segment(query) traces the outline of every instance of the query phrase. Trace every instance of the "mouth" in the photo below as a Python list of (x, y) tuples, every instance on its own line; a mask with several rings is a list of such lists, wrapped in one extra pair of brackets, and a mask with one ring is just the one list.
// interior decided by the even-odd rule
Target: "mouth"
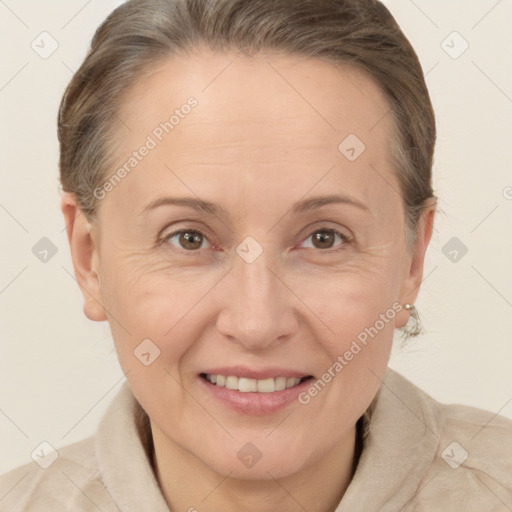
[(283, 376), (271, 377), (263, 379), (257, 379), (231, 375), (201, 373), (200, 377), (210, 383), (218, 387), (223, 387), (227, 389), (244, 393), (274, 393), (294, 388), (306, 381), (313, 379), (313, 376), (309, 375), (300, 377), (289, 377)]

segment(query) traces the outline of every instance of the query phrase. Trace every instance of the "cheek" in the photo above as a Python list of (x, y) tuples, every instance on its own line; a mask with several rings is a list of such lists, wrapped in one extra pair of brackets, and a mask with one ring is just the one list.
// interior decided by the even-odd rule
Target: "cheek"
[[(317, 337), (317, 342), (323, 347), (316, 384), (310, 386), (302, 396), (301, 402), (311, 408), (310, 412), (314, 417), (326, 417), (326, 430), (333, 431), (344, 425), (357, 420), (370, 404), (378, 389), (388, 364), (393, 340), (395, 318), (402, 307), (395, 299), (395, 295), (386, 274), (378, 273), (371, 279), (358, 279), (354, 276), (346, 275), (342, 283), (326, 285), (321, 294), (317, 293), (314, 307), (330, 330), (323, 329), (324, 335)], [(331, 411), (339, 411), (334, 416)]]
[(400, 287), (399, 258), (379, 256), (378, 258), (369, 258), (365, 261), (361, 260), (344, 266), (343, 270), (336, 272), (325, 272), (307, 275), (297, 276), (294, 280), (300, 297), (326, 326), (326, 335), (333, 339), (331, 346), (335, 349), (340, 340), (346, 340), (355, 337), (367, 327), (371, 326), (379, 319), (381, 314), (391, 310), (388, 316), (394, 318), (393, 304), (395, 303)]
[[(377, 390), (388, 363), (393, 340), (395, 319), (402, 307), (397, 301), (400, 279), (399, 268), (401, 259), (399, 254), (392, 255), (391, 251), (370, 257), (362, 257), (355, 263), (345, 266), (342, 272), (302, 279), (301, 287), (303, 291), (301, 296), (327, 327), (317, 330), (317, 342), (322, 348), (319, 363), (320, 378), (329, 381), (324, 392), (321, 385), (311, 390), (312, 396), (304, 396), (305, 400), (315, 400), (315, 407), (335, 410), (343, 401), (343, 412), (348, 415), (355, 414), (355, 419), (363, 413)], [(316, 401), (316, 393), (324, 395), (322, 399)]]
[(183, 390), (189, 383), (189, 376), (183, 373), (184, 363), (190, 359), (199, 339), (203, 336), (208, 323), (207, 308), (212, 308), (212, 304), (201, 300), (206, 290), (217, 281), (210, 276), (206, 276), (202, 279), (189, 280), (182, 277), (166, 275), (149, 271), (138, 274), (128, 272), (112, 274), (109, 284), (113, 301), (109, 304), (111, 315), (110, 324), (113, 338), (120, 364), (136, 397), (152, 417), (157, 418), (162, 410), (183, 410), (187, 405), (187, 397)]
[(156, 271), (155, 268), (146, 267), (131, 271), (126, 264), (116, 267), (126, 269), (122, 272), (114, 270), (110, 277), (106, 294), (111, 299), (105, 304), (111, 315), (110, 323), (120, 361), (124, 369), (133, 366), (134, 352), (143, 340), (149, 339), (159, 348), (160, 354), (155, 363), (155, 367), (160, 366), (171, 370), (200, 337), (214, 311), (213, 306), (204, 295), (222, 276), (216, 272), (190, 273), (175, 271)]

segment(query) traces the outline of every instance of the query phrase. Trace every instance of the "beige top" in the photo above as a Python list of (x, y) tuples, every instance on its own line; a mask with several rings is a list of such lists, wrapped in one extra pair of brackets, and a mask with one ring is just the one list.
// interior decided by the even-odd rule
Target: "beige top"
[[(441, 404), (389, 367), (383, 382), (372, 404), (369, 430), (354, 477), (335, 512), (512, 512), (512, 420), (486, 411), (466, 406)], [(0, 477), (0, 512), (7, 512), (120, 512), (169, 512), (150, 463), (148, 448), (151, 439), (144, 413), (125, 382), (103, 417), (95, 435), (58, 450), (59, 457), (46, 469), (42, 469), (35, 461), (20, 467)]]

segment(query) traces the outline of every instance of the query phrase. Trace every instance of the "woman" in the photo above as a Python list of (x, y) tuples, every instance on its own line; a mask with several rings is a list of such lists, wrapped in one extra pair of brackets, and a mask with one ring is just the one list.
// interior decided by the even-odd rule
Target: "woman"
[(471, 511), (512, 509), (512, 421), (479, 409), (439, 403), (387, 366), (395, 329), (417, 334), (415, 302), (421, 286), (425, 253), (432, 234), (436, 203), (430, 179), (436, 131), (433, 112), (418, 58), (386, 8), (375, 0), (339, 0), (315, 2), (304, 0), (130, 0), (115, 11), (97, 31), (90, 52), (65, 93), (59, 115), (62, 205), (75, 272), (84, 297), (84, 312), (91, 321), (108, 320), (126, 382), (106, 413), (95, 436), (61, 449), (56, 459), (43, 451), (40, 464), (23, 466), (1, 477), (0, 490), (5, 510), (200, 511)]

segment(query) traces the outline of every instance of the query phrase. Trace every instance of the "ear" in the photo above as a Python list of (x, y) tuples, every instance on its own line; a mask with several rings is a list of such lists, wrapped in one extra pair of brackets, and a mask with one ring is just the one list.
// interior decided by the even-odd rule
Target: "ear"
[(98, 321), (108, 320), (102, 301), (100, 285), (97, 272), (99, 259), (98, 249), (91, 233), (93, 228), (79, 207), (74, 194), (64, 192), (61, 198), (61, 210), (64, 216), (68, 240), (70, 248), (75, 275), (79, 286), (84, 297), (84, 313), (89, 320)]
[[(427, 248), (430, 242), (432, 234), (436, 207), (436, 202), (429, 199), (426, 203), (419, 219), (416, 233), (417, 233), (416, 241), (412, 249), (404, 270), (404, 275), (400, 291), (400, 296), (399, 300), (402, 305), (408, 304), (414, 304), (419, 293), (424, 271), (424, 262)], [(404, 309), (397, 317), (395, 327), (403, 327), (407, 322), (409, 315), (408, 311)]]

